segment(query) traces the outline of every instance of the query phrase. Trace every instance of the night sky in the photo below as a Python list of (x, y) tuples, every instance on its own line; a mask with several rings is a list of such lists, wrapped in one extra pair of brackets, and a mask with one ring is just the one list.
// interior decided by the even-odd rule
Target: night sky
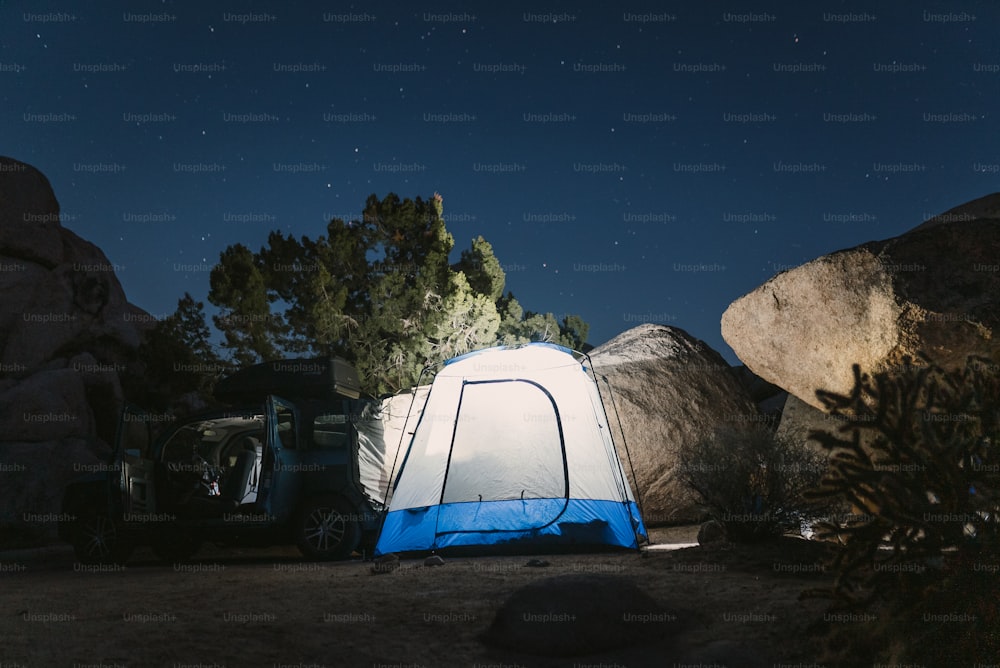
[(720, 336), (719, 320), (727, 305), (778, 272), (828, 252), (899, 234), (953, 206), (1000, 189), (1000, 39), (1000, 5), (991, 2), (783, 3), (621, 3), (442, 3), (311, 3), (127, 2), (123, 3), (0, 2), (0, 153), (31, 163), (48, 175), (63, 209), (63, 224), (106, 251), (130, 301), (160, 318), (172, 313), (185, 290), (204, 301), (210, 270), (226, 246), (240, 241), (256, 251), (273, 229), (316, 238), (331, 217), (358, 218), (367, 195), (444, 196), (446, 226), (456, 239), (454, 259), (479, 233), (491, 242), (507, 273), (507, 286), (528, 310), (581, 314), (591, 325), (589, 342), (596, 345), (644, 321), (681, 327), (738, 363)]

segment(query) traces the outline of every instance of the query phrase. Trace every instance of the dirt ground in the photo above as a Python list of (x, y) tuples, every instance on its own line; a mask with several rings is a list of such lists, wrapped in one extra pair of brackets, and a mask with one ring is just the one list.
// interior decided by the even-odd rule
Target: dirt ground
[[(391, 668), (443, 667), (490, 668), (681, 666), (812, 666), (818, 655), (829, 602), (800, 596), (801, 591), (829, 584), (829, 576), (820, 571), (823, 545), (788, 537), (774, 544), (602, 554), (543, 556), (548, 567), (527, 567), (530, 556), (447, 559), (444, 566), (426, 567), (422, 560), (404, 560), (393, 574), (372, 575), (370, 562), (315, 563), (302, 561), (295, 549), (239, 550), (204, 549), (188, 564), (165, 565), (139, 550), (126, 567), (99, 570), (78, 565), (67, 546), (0, 554), (0, 668), (35, 666), (76, 668), (129, 666), (301, 668), (305, 666)], [(604, 573), (633, 580), (680, 620), (677, 634), (602, 654), (564, 658), (546, 657), (490, 646), (479, 640), (498, 608), (516, 588), (535, 580), (568, 573)], [(654, 544), (694, 542), (697, 526), (651, 531)]]

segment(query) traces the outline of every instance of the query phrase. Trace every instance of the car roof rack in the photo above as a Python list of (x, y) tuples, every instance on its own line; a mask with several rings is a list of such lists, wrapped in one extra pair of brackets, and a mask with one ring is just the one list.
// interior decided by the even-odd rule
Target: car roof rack
[(361, 387), (357, 371), (351, 363), (339, 357), (289, 359), (269, 361), (243, 368), (222, 379), (216, 384), (213, 394), (220, 401), (228, 403), (257, 402), (272, 394), (291, 399), (328, 399), (337, 397), (355, 399), (361, 397)]

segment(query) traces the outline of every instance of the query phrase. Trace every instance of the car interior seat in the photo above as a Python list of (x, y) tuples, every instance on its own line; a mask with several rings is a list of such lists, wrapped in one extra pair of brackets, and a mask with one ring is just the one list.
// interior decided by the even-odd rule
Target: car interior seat
[(253, 437), (245, 437), (242, 442), (243, 448), (237, 456), (235, 465), (228, 471), (220, 491), (220, 503), (224, 506), (235, 509), (239, 507), (247, 496), (247, 490), (254, 482), (254, 474), (258, 467), (258, 462), (260, 446), (260, 441)]

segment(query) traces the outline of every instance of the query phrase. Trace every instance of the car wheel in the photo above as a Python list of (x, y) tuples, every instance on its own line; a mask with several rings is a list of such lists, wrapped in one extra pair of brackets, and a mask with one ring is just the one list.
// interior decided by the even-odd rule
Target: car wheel
[(296, 543), (300, 551), (308, 558), (316, 560), (339, 560), (348, 558), (359, 544), (361, 532), (354, 509), (343, 497), (320, 497), (315, 499), (307, 500), (299, 514), (296, 529)]
[(202, 541), (185, 531), (169, 530), (164, 530), (154, 539), (151, 545), (153, 551), (158, 558), (169, 563), (183, 562), (193, 556), (201, 546)]
[(76, 557), (81, 564), (124, 564), (131, 555), (134, 547), (131, 542), (123, 536), (120, 525), (105, 513), (92, 512), (81, 516), (76, 520), (73, 535), (73, 546)]

